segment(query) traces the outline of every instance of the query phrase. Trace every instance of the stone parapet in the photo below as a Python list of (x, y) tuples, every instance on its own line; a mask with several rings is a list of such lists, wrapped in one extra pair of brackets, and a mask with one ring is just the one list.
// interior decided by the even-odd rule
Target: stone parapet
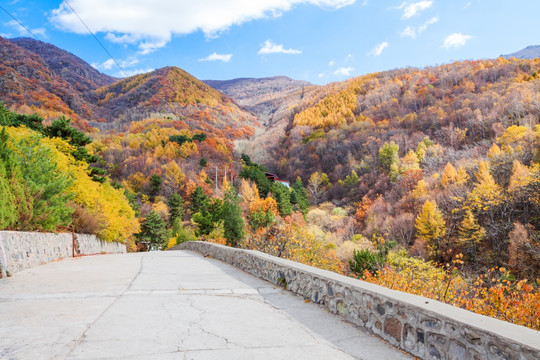
[(397, 347), (423, 359), (496, 360), (503, 359), (540, 360), (540, 332), (524, 327), (474, 313), (434, 300), (385, 288), (377, 285), (272, 256), (256, 251), (237, 249), (211, 243), (195, 241), (183, 243), (173, 248), (194, 251), (226, 262), (251, 274), (287, 289), (325, 307), (330, 311), (359, 326), (363, 327)]
[[(21, 270), (64, 258), (72, 257), (72, 233), (46, 233), (32, 232), (0, 231), (0, 267), (3, 273), (8, 272), (12, 274)], [(99, 239), (94, 235), (76, 234), (75, 251), (76, 255), (84, 255), (106, 253), (125, 253), (126, 249), (125, 245), (115, 242), (106, 242)]]

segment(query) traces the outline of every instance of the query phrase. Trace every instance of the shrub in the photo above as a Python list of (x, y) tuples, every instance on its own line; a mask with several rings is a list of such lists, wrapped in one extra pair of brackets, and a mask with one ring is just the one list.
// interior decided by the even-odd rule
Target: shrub
[(360, 250), (354, 250), (353, 254), (353, 258), (349, 260), (349, 265), (352, 272), (363, 278), (366, 271), (373, 274), (382, 268), (384, 264), (384, 255), (378, 252), (373, 252), (367, 249), (362, 249)]

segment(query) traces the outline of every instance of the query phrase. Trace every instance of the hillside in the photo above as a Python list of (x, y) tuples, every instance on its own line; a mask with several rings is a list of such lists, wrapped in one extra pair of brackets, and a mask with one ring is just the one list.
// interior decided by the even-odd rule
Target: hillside
[[(506, 265), (518, 273), (539, 274), (536, 260), (540, 227), (540, 202), (534, 193), (539, 194), (540, 126), (540, 92), (540, 59), (514, 61), (500, 58), (495, 60), (461, 62), (423, 69), (403, 69), (367, 75), (350, 80), (343, 90), (333, 92), (317, 103), (296, 114), (278, 146), (273, 148), (273, 169), (283, 178), (291, 181), (299, 176), (310, 192), (313, 205), (329, 200), (335, 205), (347, 208), (350, 215), (356, 214), (356, 232), (369, 239), (381, 237), (386, 241), (395, 241), (403, 246), (412, 254), (440, 262), (449, 261), (452, 252), (462, 251), (467, 257), (465, 263), (472, 269)], [(420, 237), (418, 217), (428, 200), (432, 201), (441, 217), (443, 235)], [(473, 249), (463, 242), (460, 229), (468, 210), (482, 228), (482, 235)], [(513, 243), (517, 231), (522, 228), (531, 250), (525, 251), (527, 260), (516, 263)], [(519, 267), (525, 262), (529, 264), (527, 271)]]
[(79, 127), (84, 128), (85, 124), (81, 119), (91, 117), (92, 113), (89, 106), (81, 94), (70, 83), (54, 73), (40, 56), (6, 39), (0, 37), (0, 56), (2, 60), (0, 64), (0, 99), (8, 106), (26, 113), (36, 112), (48, 119), (64, 114), (73, 118)]
[(74, 86), (74, 89), (80, 93), (84, 93), (90, 90), (93, 90), (99, 87), (108, 85), (118, 80), (100, 72), (84, 61), (76, 56), (51, 44), (29, 38), (24, 37), (20, 38), (8, 39), (13, 43), (37, 55), (47, 64), (49, 69), (56, 75)]
[[(140, 120), (154, 113), (159, 113), (212, 122), (214, 126), (224, 127), (238, 123), (253, 123), (255, 118), (238, 107), (231, 99), (205, 84), (179, 68), (173, 67), (166, 67), (149, 73), (137, 75), (119, 81), (107, 86), (101, 87), (92, 92), (88, 97), (91, 102), (96, 105), (96, 113), (107, 122), (125, 123), (135, 120)], [(99, 127), (101, 124), (93, 123)]]
[(513, 53), (505, 55), (501, 55), (508, 59), (514, 57), (518, 59), (531, 59), (540, 58), (540, 45), (532, 45)]
[(3, 60), (0, 66), (0, 97), (5, 104), (14, 110), (29, 114), (35, 112), (49, 121), (60, 115), (71, 117), (76, 127), (89, 131), (88, 123), (103, 130), (123, 130), (132, 121), (141, 121), (154, 113), (186, 119), (191, 126), (204, 128), (213, 127), (224, 129), (231, 126), (254, 125), (258, 123), (255, 117), (237, 106), (231, 99), (200, 81), (181, 69), (173, 67), (162, 68), (149, 73), (118, 80), (101, 73), (79, 58), (72, 54), (47, 43), (26, 38), (8, 39), (0, 38), (0, 52)]

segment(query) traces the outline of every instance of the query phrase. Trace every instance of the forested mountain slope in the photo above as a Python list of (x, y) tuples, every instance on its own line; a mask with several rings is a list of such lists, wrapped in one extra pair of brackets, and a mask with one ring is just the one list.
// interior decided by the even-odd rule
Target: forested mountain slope
[(215, 126), (222, 128), (239, 125), (256, 124), (256, 117), (239, 108), (231, 99), (208, 86), (179, 68), (169, 67), (119, 80), (101, 73), (79, 58), (50, 44), (27, 38), (8, 39), (0, 38), (0, 54), (2, 58), (0, 65), (0, 98), (5, 105), (15, 110), (28, 114), (35, 112), (49, 120), (62, 114), (72, 118), (75, 126), (89, 131), (88, 123), (104, 130), (122, 130), (132, 121), (138, 121), (157, 113), (191, 119), (195, 122), (210, 122)]
[(3, 103), (12, 108), (29, 114), (33, 112), (37, 112), (46, 118), (52, 118), (61, 114), (67, 115), (73, 118), (78, 126), (82, 128), (87, 127), (83, 120), (92, 117), (91, 108), (80, 92), (75, 89), (72, 84), (56, 74), (42, 57), (33, 52), (6, 39), (0, 37), (0, 83), (0, 98)]
[(53, 73), (74, 86), (76, 91), (83, 93), (87, 91), (95, 89), (99, 87), (108, 85), (118, 80), (100, 72), (83, 60), (74, 55), (51, 44), (25, 37), (9, 39), (13, 43), (37, 55), (43, 59)]
[(214, 122), (215, 127), (219, 124), (223, 126), (256, 122), (255, 117), (241, 109), (228, 97), (205, 84), (184, 71), (176, 67), (166, 67), (152, 72), (133, 76), (119, 81), (107, 86), (96, 89), (89, 97), (90, 101), (97, 105), (96, 111), (105, 122), (115, 122), (124, 123), (135, 120), (140, 120), (153, 113), (171, 114), (188, 118), (198, 118), (202, 121)]
[[(456, 251), (466, 254), (466, 262), (471, 268), (508, 264), (517, 272), (538, 274), (538, 264), (540, 220), (540, 167), (540, 60), (499, 60), (468, 61), (421, 69), (403, 69), (366, 75), (351, 80), (344, 90), (334, 92), (316, 104), (295, 115), (279, 146), (274, 148), (274, 167), (284, 179), (295, 179), (298, 175), (311, 191), (313, 204), (328, 200), (339, 206), (354, 206), (357, 216), (358, 232), (369, 238), (378, 237), (399, 242), (413, 254), (437, 261), (448, 261)], [(426, 217), (438, 215), (439, 232), (429, 231), (422, 236), (422, 221), (418, 217), (425, 212)], [(466, 221), (477, 230), (474, 240), (464, 241)]]

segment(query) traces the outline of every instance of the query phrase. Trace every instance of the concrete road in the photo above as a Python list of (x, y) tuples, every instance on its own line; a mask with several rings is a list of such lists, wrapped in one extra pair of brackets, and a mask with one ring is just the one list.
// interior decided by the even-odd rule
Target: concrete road
[(409, 357), (361, 329), (343, 321), (315, 304), (305, 303), (303, 299), (219, 261), (185, 251), (92, 256), (60, 261), (22, 271), (7, 279), (0, 280), (0, 359), (274, 359), (409, 359)]

